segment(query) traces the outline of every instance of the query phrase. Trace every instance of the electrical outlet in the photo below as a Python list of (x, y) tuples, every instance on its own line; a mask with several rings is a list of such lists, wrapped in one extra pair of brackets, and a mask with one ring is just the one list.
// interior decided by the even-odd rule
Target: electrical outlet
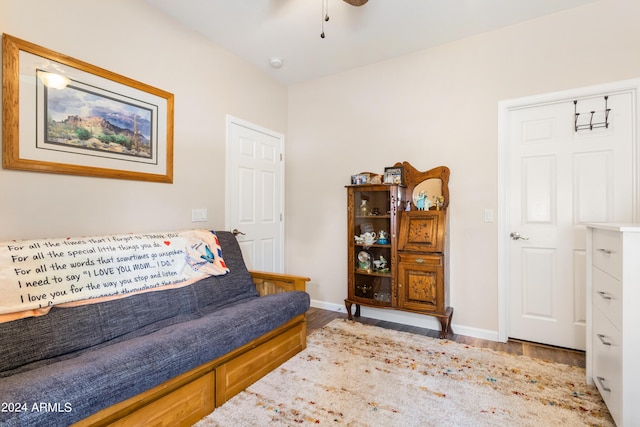
[(192, 222), (206, 222), (207, 220), (207, 209), (205, 208), (198, 208), (196, 209), (192, 209)]

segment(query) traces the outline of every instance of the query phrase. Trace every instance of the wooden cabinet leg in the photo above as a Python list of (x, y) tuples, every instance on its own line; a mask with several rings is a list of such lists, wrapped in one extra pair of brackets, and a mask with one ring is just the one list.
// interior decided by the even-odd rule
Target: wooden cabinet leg
[(353, 304), (350, 302), (346, 300), (345, 301), (345, 305), (348, 316), (348, 320), (353, 320), (352, 311), (351, 309)]
[(438, 319), (441, 325), (440, 335), (440, 339), (447, 338), (450, 333), (454, 333), (451, 329), (451, 324), (453, 313), (453, 308), (448, 306), (445, 312), (445, 316), (439, 316)]
[(355, 304), (351, 302), (347, 300), (345, 300), (345, 305), (347, 312), (348, 316), (348, 320), (353, 320), (353, 316), (355, 315), (355, 317), (360, 317), (360, 305), (355, 303), (356, 308), (355, 313), (356, 314), (352, 315), (352, 306)]

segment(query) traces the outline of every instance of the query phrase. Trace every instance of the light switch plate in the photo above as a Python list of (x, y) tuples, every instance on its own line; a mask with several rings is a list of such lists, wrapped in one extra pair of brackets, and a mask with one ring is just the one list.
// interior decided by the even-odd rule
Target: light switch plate
[(205, 208), (195, 208), (197, 209), (192, 209), (192, 222), (203, 222), (207, 221), (207, 209)]
[(484, 214), (484, 221), (487, 223), (492, 223), (494, 220), (494, 213), (493, 209), (485, 209)]

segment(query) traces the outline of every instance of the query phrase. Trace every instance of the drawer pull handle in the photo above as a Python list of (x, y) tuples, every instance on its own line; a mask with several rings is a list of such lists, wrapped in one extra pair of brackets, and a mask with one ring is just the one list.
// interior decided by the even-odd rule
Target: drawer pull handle
[(603, 345), (611, 346), (613, 344), (609, 341), (604, 339), (607, 337), (606, 336), (602, 334), (597, 334), (597, 336)]
[(417, 263), (421, 263), (419, 264), (425, 263), (425, 259), (421, 258), (419, 258), (415, 259), (416, 264)]
[(607, 300), (611, 300), (613, 298), (610, 295), (603, 291), (597, 291), (598, 295), (600, 295), (603, 299)]
[(603, 391), (607, 392), (611, 392), (611, 389), (604, 384), (605, 378), (603, 377), (599, 377), (598, 375), (597, 380), (601, 387)]
[(602, 248), (598, 248), (597, 250), (602, 253), (608, 255), (612, 254), (612, 251), (607, 249)]

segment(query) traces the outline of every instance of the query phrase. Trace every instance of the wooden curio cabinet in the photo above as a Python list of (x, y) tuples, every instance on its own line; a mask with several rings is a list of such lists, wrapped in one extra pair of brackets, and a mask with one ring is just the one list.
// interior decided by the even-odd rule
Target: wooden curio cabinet
[[(449, 202), (448, 180), (449, 168), (440, 167), (424, 172), (417, 171), (407, 162), (394, 165), (404, 167), (405, 185), (348, 185), (348, 298), (344, 301), (351, 320), (352, 306), (356, 305), (355, 316), (360, 316), (360, 305), (414, 312), (437, 317), (441, 326), (440, 337), (444, 338), (450, 333), (453, 310), (449, 305), (448, 273), (447, 209)], [(388, 232), (388, 242), (380, 238), (380, 231)], [(370, 231), (376, 234), (375, 241), (371, 241)], [(419, 200), (424, 193), (429, 201)], [(363, 242), (363, 236), (369, 239)]]
[[(348, 186), (348, 272), (348, 297), (345, 301), (350, 312), (351, 307), (355, 302), (358, 316), (360, 304), (381, 307), (391, 307), (395, 305), (395, 279), (397, 275), (397, 248), (398, 206), (400, 201), (404, 196), (404, 187), (397, 185), (372, 184)], [(368, 236), (369, 238), (356, 240), (356, 236)]]

